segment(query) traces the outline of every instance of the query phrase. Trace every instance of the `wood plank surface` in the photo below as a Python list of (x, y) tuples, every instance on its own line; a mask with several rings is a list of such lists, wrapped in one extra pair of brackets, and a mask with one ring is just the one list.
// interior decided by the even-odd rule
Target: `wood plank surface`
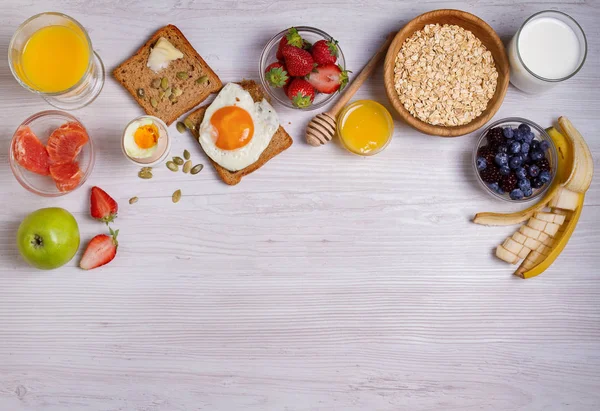
[[(579, 225), (562, 255), (543, 276), (524, 281), (511, 275), (514, 269), (493, 257), (493, 248), (515, 228), (476, 226), (469, 221), (476, 212), (518, 209), (496, 201), (479, 187), (470, 162), (478, 132), (454, 140), (421, 135), (396, 119), (394, 140), (383, 153), (368, 159), (347, 154), (337, 143), (314, 149), (303, 142), (304, 128), (313, 115), (277, 107), (282, 124), (294, 138), (294, 146), (234, 187), (223, 185), (192, 138), (172, 128), (174, 153), (187, 149), (207, 166), (198, 176), (173, 174), (161, 166), (151, 181), (141, 181), (120, 151), (119, 139), (125, 125), (142, 111), (110, 76), (94, 104), (74, 112), (90, 131), (98, 150), (95, 169), (85, 188), (58, 199), (37, 198), (18, 185), (8, 166), (9, 141), (16, 127), (31, 114), (50, 108), (43, 100), (21, 88), (12, 77), (6, 58), (0, 60), (0, 306), (0, 411), (140, 411), (243, 410), (247, 411), (552, 410), (600, 410), (600, 178), (595, 175)], [(561, 115), (567, 115), (586, 137), (600, 170), (600, 143), (600, 3), (596, 1), (352, 1), (323, 0), (287, 1), (34, 1), (4, 0), (0, 5), (0, 55), (6, 56), (10, 38), (19, 24), (34, 13), (53, 10), (73, 16), (85, 26), (108, 71), (124, 60), (163, 24), (176, 24), (225, 83), (258, 76), (258, 58), (265, 43), (277, 32), (291, 25), (310, 25), (324, 30), (339, 40), (349, 68), (357, 74), (389, 31), (397, 30), (420, 13), (439, 8), (456, 8), (472, 12), (487, 21), (506, 42), (528, 16), (543, 9), (558, 9), (572, 15), (584, 28), (589, 44), (587, 63), (576, 77), (539, 96), (528, 96), (510, 86), (503, 105), (494, 119), (520, 115), (547, 127)], [(93, 185), (101, 186), (120, 202), (118, 257), (106, 267), (87, 273), (76, 267), (82, 250), (66, 267), (50, 272), (34, 271), (21, 260), (15, 245), (15, 232), (23, 216), (36, 209), (53, 205), (69, 209), (79, 221), (83, 243), (104, 229), (88, 215), (88, 189)], [(385, 95), (381, 66), (354, 98), (372, 98), (392, 109)], [(181, 188), (183, 200), (172, 205), (171, 193)], [(134, 206), (126, 202), (132, 195), (141, 198)]]

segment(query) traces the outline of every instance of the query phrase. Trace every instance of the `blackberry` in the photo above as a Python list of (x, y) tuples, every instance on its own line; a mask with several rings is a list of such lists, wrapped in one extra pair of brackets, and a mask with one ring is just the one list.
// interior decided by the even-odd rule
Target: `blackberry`
[(550, 171), (550, 166), (549, 162), (546, 158), (542, 158), (536, 162), (537, 165), (541, 171)]
[(498, 168), (492, 165), (489, 165), (486, 169), (481, 172), (480, 175), (483, 181), (489, 184), (498, 183), (501, 179), (502, 177)]
[(504, 191), (509, 193), (513, 190), (517, 188), (517, 184), (518, 180), (515, 174), (513, 173), (512, 173), (507, 176), (503, 176), (500, 181), (500, 188)]
[(504, 137), (502, 128), (498, 127), (489, 130), (486, 136), (488, 142), (491, 146), (495, 147), (503, 143), (505, 139)]
[(496, 153), (494, 149), (491, 146), (487, 145), (482, 147), (478, 150), (478, 155), (486, 160), (487, 165), (493, 165)]

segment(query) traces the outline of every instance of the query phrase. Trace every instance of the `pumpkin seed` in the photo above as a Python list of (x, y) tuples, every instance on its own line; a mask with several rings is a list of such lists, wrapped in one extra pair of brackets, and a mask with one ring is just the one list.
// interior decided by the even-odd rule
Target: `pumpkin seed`
[(184, 133), (186, 130), (187, 129), (185, 125), (181, 122), (177, 122), (176, 127), (176, 128), (180, 133)]
[(144, 171), (152, 171), (152, 167), (142, 167), (141, 170)]
[(169, 100), (173, 103), (176, 103), (177, 101), (177, 97), (172, 94), (169, 96)]
[(164, 98), (169, 98), (171, 96), (172, 92), (172, 88), (170, 87), (168, 87), (164, 92)]
[(198, 164), (192, 168), (190, 172), (191, 172), (192, 175), (198, 174), (203, 168), (203, 164)]
[(178, 87), (175, 87), (172, 91), (173, 95), (176, 97), (182, 96), (183, 90)]
[(145, 97), (145, 92), (143, 88), (139, 88), (137, 91), (137, 93), (138, 97), (142, 98)]
[(192, 121), (189, 117), (184, 120), (184, 124), (188, 129), (193, 130), (195, 129), (195, 125), (193, 121)]
[(151, 98), (151, 105), (153, 108), (157, 108), (158, 103), (156, 99), (155, 98)]
[(161, 90), (161, 92), (160, 90), (158, 96), (162, 101), (164, 98), (165, 92)]
[(186, 149), (185, 151), (184, 149), (183, 156), (185, 160), (189, 160), (191, 156), (188, 150)]
[(149, 171), (145, 171), (143, 170), (138, 173), (138, 177), (144, 179), (151, 179), (153, 176), (151, 172)]
[(178, 165), (171, 161), (168, 161), (166, 164), (167, 168), (172, 171), (175, 172), (177, 172), (179, 169)]
[(184, 71), (180, 72), (179, 71), (176, 75), (177, 78), (181, 80), (185, 80), (189, 77), (188, 72)]
[(177, 156), (173, 157), (173, 161), (176, 165), (180, 166), (184, 164), (184, 160), (180, 157)]
[(133, 204), (137, 202), (138, 201), (138, 197), (133, 197), (129, 199), (129, 204)]
[(177, 190), (173, 193), (172, 198), (172, 202), (175, 203), (179, 202), (180, 198), (181, 200), (181, 194), (182, 196), (181, 190)]
[(168, 87), (168, 79), (165, 77), (164, 76), (161, 80), (161, 81), (160, 85), (163, 90), (166, 90)]
[(191, 160), (187, 160), (184, 165), (183, 168), (183, 172), (187, 174), (188, 173), (189, 173), (192, 167), (192, 163)]
[(157, 78), (152, 81), (151, 86), (154, 88), (160, 88), (161, 84), (161, 79)]
[(204, 75), (205, 76), (202, 76), (196, 80), (196, 84), (204, 84), (208, 82), (208, 76)]

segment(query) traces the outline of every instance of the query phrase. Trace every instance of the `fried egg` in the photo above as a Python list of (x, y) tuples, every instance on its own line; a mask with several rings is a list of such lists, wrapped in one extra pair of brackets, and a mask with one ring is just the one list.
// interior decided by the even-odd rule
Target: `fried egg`
[(203, 149), (210, 158), (218, 164), (231, 171), (238, 171), (256, 162), (262, 153), (266, 149), (279, 126), (278, 115), (270, 104), (264, 99), (259, 102), (255, 102), (250, 94), (239, 85), (234, 83), (228, 83), (220, 92), (207, 109), (199, 128), (199, 141)]
[(135, 158), (142, 159), (152, 157), (156, 152), (160, 135), (158, 127), (151, 119), (145, 118), (131, 123), (125, 130), (123, 144), (128, 156)]

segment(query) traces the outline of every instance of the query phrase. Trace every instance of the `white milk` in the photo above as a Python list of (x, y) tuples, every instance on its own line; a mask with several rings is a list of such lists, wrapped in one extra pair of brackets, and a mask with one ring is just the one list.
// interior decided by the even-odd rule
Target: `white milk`
[[(556, 84), (560, 80), (570, 76), (578, 69), (584, 57), (585, 51), (585, 40), (581, 30), (570, 17), (558, 12), (549, 11), (541, 13), (526, 23), (511, 41), (508, 47), (508, 51), (511, 68), (511, 82), (518, 88), (526, 92), (533, 93), (545, 90)], [(536, 77), (537, 76), (547, 80), (546, 81)], [(579, 31), (575, 32), (574, 27)]]

